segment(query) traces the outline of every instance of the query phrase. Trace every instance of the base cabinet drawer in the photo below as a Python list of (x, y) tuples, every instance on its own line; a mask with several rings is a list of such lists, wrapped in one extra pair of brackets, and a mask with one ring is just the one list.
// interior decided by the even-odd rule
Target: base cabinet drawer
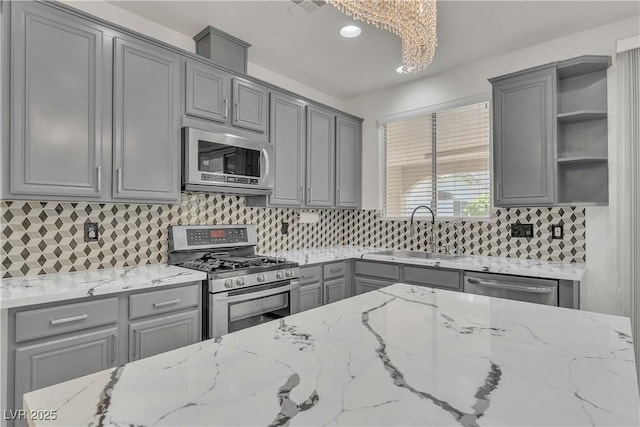
[(129, 361), (136, 360), (179, 348), (192, 344), (199, 341), (200, 331), (200, 315), (198, 310), (193, 310), (187, 312), (155, 318), (138, 322), (130, 323), (129, 328)]
[(22, 394), (38, 389), (100, 371), (117, 365), (117, 328), (111, 328), (64, 338), (46, 341), (35, 344), (17, 347), (15, 351), (15, 405), (17, 410), (22, 407)]
[(322, 305), (322, 288), (321, 283), (317, 282), (309, 285), (301, 286), (300, 291), (300, 312), (305, 311)]
[(430, 268), (405, 265), (403, 269), (404, 273), (404, 282), (414, 284), (440, 288), (460, 290), (461, 288), (461, 271), (448, 270), (437, 268)]
[(314, 265), (316, 266), (304, 267), (300, 267), (300, 281), (301, 285), (312, 284), (310, 283), (320, 282), (322, 279), (322, 265)]
[(339, 262), (335, 263), (331, 263), (323, 265), (323, 276), (325, 280), (334, 278), (343, 277), (345, 276), (345, 272), (346, 270), (345, 266), (345, 262)]
[(146, 316), (164, 313), (197, 306), (200, 298), (200, 286), (196, 284), (169, 289), (160, 290), (131, 295), (129, 298), (129, 317), (133, 319)]
[(395, 282), (390, 281), (386, 281), (366, 278), (360, 277), (355, 277), (355, 291), (357, 295), (368, 292), (377, 290), (390, 285)]
[(20, 342), (85, 329), (118, 322), (118, 302), (117, 297), (99, 300), (58, 306), (20, 312), (16, 314), (16, 342)]

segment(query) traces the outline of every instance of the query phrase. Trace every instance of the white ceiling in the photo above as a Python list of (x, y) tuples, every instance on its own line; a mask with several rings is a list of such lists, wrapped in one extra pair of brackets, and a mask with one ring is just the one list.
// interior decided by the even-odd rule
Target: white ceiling
[(209, 24), (252, 44), (249, 50), (249, 61), (340, 99), (345, 99), (394, 85), (537, 44), (566, 35), (640, 14), (640, 2), (636, 1), (438, 1), (438, 47), (432, 64), (424, 71), (407, 75), (396, 74), (395, 69), (400, 63), (400, 40), (388, 32), (363, 23), (357, 23), (363, 30), (361, 36), (354, 39), (344, 39), (339, 34), (339, 28), (354, 21), (333, 7), (326, 5), (302, 17), (292, 16), (286, 9), (272, 1), (109, 1), (113, 4), (189, 36), (195, 35)]

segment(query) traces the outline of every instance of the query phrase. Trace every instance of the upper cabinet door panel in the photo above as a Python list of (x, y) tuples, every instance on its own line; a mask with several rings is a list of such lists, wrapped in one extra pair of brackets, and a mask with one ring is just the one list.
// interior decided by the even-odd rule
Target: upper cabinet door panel
[(287, 95), (272, 92), (270, 103), (270, 140), (275, 149), (274, 162), (274, 190), (270, 197), (270, 205), (299, 206), (303, 204), (305, 172), (305, 128), (304, 103)]
[(239, 78), (233, 78), (233, 116), (232, 125), (259, 132), (265, 133), (267, 129), (267, 120), (268, 116), (267, 107), (267, 92), (266, 88), (258, 84)]
[(230, 79), (228, 74), (209, 66), (192, 61), (185, 61), (185, 78), (186, 82), (185, 89), (185, 110), (186, 114), (193, 116), (223, 123), (227, 122), (229, 106)]
[(10, 192), (17, 194), (39, 194), (47, 196), (101, 197), (101, 128), (102, 70), (103, 64), (102, 49), (103, 35), (100, 29), (68, 15), (37, 4), (16, 1), (12, 6), (11, 77), (11, 165)]
[(360, 206), (361, 176), (361, 126), (360, 122), (339, 116), (336, 119), (336, 207), (356, 208)]
[(555, 102), (556, 68), (549, 68), (505, 79), (494, 83), (494, 168), (496, 179), (496, 206), (536, 206), (553, 204), (555, 200), (555, 176), (556, 126), (555, 119), (556, 111)]
[(334, 205), (335, 179), (335, 120), (332, 112), (316, 106), (307, 106), (307, 193), (306, 202), (307, 206), (320, 207), (329, 207)]
[(175, 201), (179, 199), (178, 164), (180, 140), (178, 109), (179, 105), (180, 61), (179, 56), (141, 41), (132, 41), (115, 38), (114, 91), (114, 198)]

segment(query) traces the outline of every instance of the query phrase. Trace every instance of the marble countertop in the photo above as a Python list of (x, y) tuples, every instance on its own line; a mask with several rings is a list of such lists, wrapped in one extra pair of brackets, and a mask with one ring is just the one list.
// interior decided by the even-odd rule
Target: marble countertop
[(26, 410), (56, 410), (56, 421), (32, 421), (32, 425), (114, 426), (129, 425), (414, 425), (491, 426), (640, 425), (640, 405), (629, 319), (615, 316), (398, 284), (251, 328), (25, 394), (24, 401)]
[(274, 252), (266, 255), (279, 256), (297, 262), (300, 266), (345, 259), (356, 258), (430, 266), (462, 270), (505, 274), (576, 281), (581, 281), (585, 271), (585, 264), (577, 263), (565, 263), (516, 258), (463, 255), (459, 258), (450, 260), (424, 259), (400, 257), (395, 257), (387, 255), (376, 255), (375, 252), (385, 250), (384, 248), (379, 248), (348, 246), (330, 246), (326, 247)]
[(195, 281), (200, 281), (206, 278), (205, 273), (164, 264), (155, 264), (143, 266), (118, 268), (82, 272), (53, 274), (30, 277), (4, 279), (0, 280), (0, 309), (4, 309), (92, 296), (111, 294), (139, 289), (164, 286)]

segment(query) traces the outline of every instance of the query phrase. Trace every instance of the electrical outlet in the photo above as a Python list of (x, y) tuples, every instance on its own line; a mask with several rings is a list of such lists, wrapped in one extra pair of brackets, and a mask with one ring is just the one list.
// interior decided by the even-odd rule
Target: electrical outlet
[(84, 241), (87, 242), (97, 242), (99, 239), (99, 224), (97, 223), (88, 222), (84, 223)]
[(520, 238), (533, 238), (533, 224), (526, 224), (516, 223), (511, 225), (511, 237)]
[(563, 224), (555, 224), (557, 225), (552, 225), (552, 239), (563, 239), (564, 235), (563, 226)]
[(289, 223), (285, 222), (282, 222), (281, 225), (281, 233), (284, 235), (288, 235), (289, 233)]

